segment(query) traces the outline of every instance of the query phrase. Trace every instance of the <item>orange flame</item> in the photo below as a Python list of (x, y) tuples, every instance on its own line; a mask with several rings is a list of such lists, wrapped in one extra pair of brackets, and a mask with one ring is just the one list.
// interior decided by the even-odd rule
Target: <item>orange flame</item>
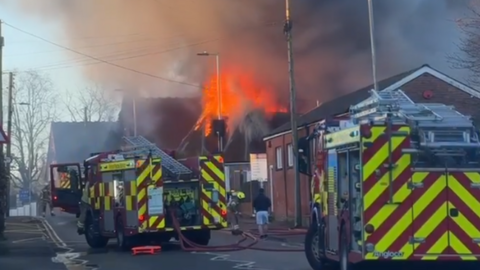
[[(267, 113), (286, 112), (287, 109), (279, 105), (274, 94), (274, 90), (267, 87), (260, 87), (253, 79), (253, 77), (243, 73), (240, 75), (233, 72), (227, 72), (223, 71), (220, 76), (221, 104), (221, 117), (225, 119), (240, 118), (247, 112), (254, 110), (262, 110)], [(218, 117), (218, 106), (219, 102), (217, 82), (217, 76), (213, 75), (204, 89), (202, 99), (203, 111), (195, 126), (195, 130), (202, 128), (202, 125), (205, 125), (205, 136), (208, 136), (212, 131), (211, 122)]]

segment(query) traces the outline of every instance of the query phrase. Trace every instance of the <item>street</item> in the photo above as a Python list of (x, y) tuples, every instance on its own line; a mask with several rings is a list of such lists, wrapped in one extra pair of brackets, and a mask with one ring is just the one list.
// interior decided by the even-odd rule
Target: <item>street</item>
[[(133, 256), (128, 253), (115, 251), (115, 240), (112, 240), (107, 249), (93, 250), (88, 247), (83, 237), (76, 234), (76, 220), (74, 216), (59, 212), (56, 217), (46, 217), (46, 226), (51, 233), (52, 240), (56, 245), (57, 256), (56, 261), (65, 264), (69, 270), (95, 269), (104, 270), (130, 270), (141, 265), (142, 269), (159, 269), (166, 270), (189, 269), (207, 269), (216, 270), (239, 269), (274, 270), (311, 270), (302, 252), (268, 252), (249, 250), (220, 253), (216, 252), (186, 252), (181, 250), (178, 244), (174, 243), (163, 247), (162, 253), (155, 255), (145, 255)], [(239, 239), (225, 231), (217, 231), (212, 234), (211, 246), (233, 244)], [(254, 247), (281, 249), (285, 244), (279, 242), (263, 240)]]

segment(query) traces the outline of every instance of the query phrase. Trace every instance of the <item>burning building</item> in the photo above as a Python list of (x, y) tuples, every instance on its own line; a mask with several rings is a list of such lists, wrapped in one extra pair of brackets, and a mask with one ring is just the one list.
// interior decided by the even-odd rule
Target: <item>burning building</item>
[(263, 136), (288, 120), (288, 111), (276, 98), (272, 89), (261, 86), (247, 75), (235, 73), (231, 70), (224, 70), (219, 83), (216, 76), (212, 76), (203, 87), (201, 96), (186, 98), (140, 98), (126, 95), (122, 103), (122, 107), (119, 117), (119, 128), (124, 135), (133, 135), (136, 125), (137, 135), (142, 135), (162, 148), (176, 151), (179, 156), (190, 156), (217, 151), (217, 135), (212, 133), (211, 121), (217, 118), (219, 111), (221, 116), (227, 122), (227, 135), (224, 139), (225, 160), (231, 162), (248, 161), (250, 153), (265, 152), (264, 145), (261, 141)]

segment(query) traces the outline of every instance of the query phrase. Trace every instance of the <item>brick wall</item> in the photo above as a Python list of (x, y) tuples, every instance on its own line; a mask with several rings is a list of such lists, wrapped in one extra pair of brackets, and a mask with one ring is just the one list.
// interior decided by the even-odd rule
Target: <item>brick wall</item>
[[(272, 200), (275, 220), (284, 221), (293, 221), (295, 217), (295, 188), (293, 168), (288, 163), (288, 156), (287, 152), (288, 146), (292, 141), (291, 133), (290, 133), (273, 138), (267, 142), (267, 160), (269, 168), (273, 165), (273, 196)], [(309, 190), (310, 182), (307, 176), (300, 175), (300, 179), (302, 214), (305, 220), (308, 219), (309, 212), (310, 194)], [(282, 150), (282, 168), (277, 168), (276, 150), (279, 146)], [(306, 128), (299, 131), (299, 137), (305, 136), (306, 132)], [(267, 194), (270, 194), (270, 184), (266, 188)]]
[[(464, 114), (472, 116), (473, 119), (477, 124), (480, 120), (480, 101), (478, 98), (472, 97), (468, 94), (453, 86), (429, 74), (424, 74), (419, 77), (401, 87), (401, 88), (414, 102), (425, 103), (442, 103), (455, 106), (458, 111)], [(424, 97), (424, 91), (430, 91), (433, 95), (429, 98)]]

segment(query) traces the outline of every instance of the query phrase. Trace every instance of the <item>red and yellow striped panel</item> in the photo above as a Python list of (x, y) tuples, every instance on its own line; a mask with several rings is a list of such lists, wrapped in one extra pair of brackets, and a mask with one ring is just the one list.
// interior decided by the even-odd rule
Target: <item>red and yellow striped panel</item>
[[(371, 135), (369, 138), (362, 138), (362, 158), (363, 168), (362, 172), (363, 184), (364, 224), (370, 224), (374, 226), (375, 230), (372, 234), (365, 234), (365, 243), (371, 243), (375, 245), (375, 251), (380, 252), (393, 251), (393, 244), (412, 224), (412, 220), (410, 210), (411, 206), (408, 198), (411, 194), (411, 190), (408, 187), (408, 183), (411, 176), (411, 171), (410, 167), (411, 161), (410, 155), (401, 153), (403, 148), (409, 148), (410, 144), (409, 134), (410, 132), (410, 127), (393, 125), (391, 130), (398, 134), (391, 137), (391, 152), (389, 151), (388, 138), (385, 126), (376, 126), (370, 127)], [(390, 156), (393, 165), (391, 174), (392, 176), (392, 196), (390, 196), (390, 174), (387, 167)], [(376, 257), (374, 252), (370, 252), (365, 255), (366, 259), (373, 260), (381, 258)], [(403, 247), (400, 245), (397, 251)], [(399, 136), (400, 132), (405, 135)]]
[(153, 184), (157, 185), (162, 185), (161, 178), (162, 174), (161, 161), (160, 159), (153, 159), (150, 163), (150, 159), (137, 161), (137, 175), (136, 188), (137, 194), (138, 212), (139, 222), (140, 220), (139, 228), (140, 232), (145, 230), (160, 229), (165, 228), (165, 223), (164, 216), (155, 216), (149, 217), (147, 211), (147, 204), (148, 200), (147, 195), (147, 189), (149, 185)]
[[(474, 224), (480, 224), (480, 215), (478, 211), (480, 204), (480, 191), (475, 188), (480, 182), (480, 174), (476, 172), (451, 172), (447, 174), (443, 169), (424, 171), (416, 170), (412, 171), (410, 167), (410, 155), (401, 153), (401, 149), (409, 147), (409, 136), (392, 136), (392, 160), (395, 164), (393, 171), (393, 201), (389, 201), (390, 197), (390, 192), (388, 180), (388, 171), (383, 166), (388, 160), (388, 144), (387, 137), (383, 135), (385, 127), (373, 127), (371, 139), (363, 139), (372, 143), (362, 149), (363, 164), (364, 218), (365, 224), (372, 224), (376, 230), (371, 234), (366, 234), (365, 244), (373, 244), (375, 252), (366, 252), (366, 260), (388, 259), (404, 260), (478, 260), (474, 255), (480, 255), (480, 232)], [(394, 258), (379, 257), (378, 253), (395, 252), (398, 256)], [(409, 132), (409, 127), (395, 126), (394, 130)]]
[[(215, 155), (211, 156), (204, 156), (200, 157), (200, 164), (202, 187), (201, 198), (203, 221), (203, 225), (214, 225), (217, 221), (222, 227), (227, 227), (227, 220), (222, 217), (222, 212), (226, 213), (226, 198), (225, 179), (223, 159), (222, 155)], [(219, 203), (213, 203), (212, 198), (212, 192), (204, 189), (203, 186), (206, 184), (213, 184), (214, 189), (218, 190)]]
[(100, 192), (99, 185), (100, 187), (101, 183), (93, 183), (89, 188), (89, 195), (90, 205), (96, 210), (100, 210)]
[(59, 187), (61, 189), (70, 189), (71, 187), (71, 183), (69, 173), (61, 172), (63, 173), (59, 173), (60, 182)]
[[(476, 260), (480, 259), (480, 225), (480, 191), (479, 187), (480, 183), (480, 172), (455, 172), (450, 169), (447, 178), (447, 186), (448, 200), (447, 204), (449, 216), (448, 218), (449, 240), (450, 238), (448, 250), (450, 254), (461, 254), (459, 259), (464, 260)], [(469, 256), (466, 254), (471, 254), (476, 256)]]
[(131, 181), (129, 182), (125, 182), (124, 192), (125, 198), (125, 206), (126, 211), (133, 211), (136, 209), (137, 197), (137, 185), (136, 181)]

